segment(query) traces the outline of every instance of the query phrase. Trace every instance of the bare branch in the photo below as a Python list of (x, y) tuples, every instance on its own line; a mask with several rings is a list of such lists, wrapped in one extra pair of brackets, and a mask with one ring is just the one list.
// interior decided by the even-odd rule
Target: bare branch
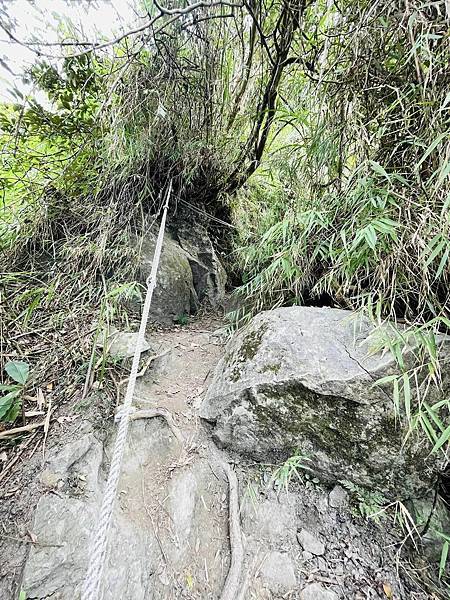
[[(100, 43), (96, 42), (81, 41), (67, 42), (69, 41), (55, 42), (27, 42), (19, 39), (0, 21), (0, 27), (8, 36), (10, 41), (27, 48), (39, 56), (45, 56), (53, 58), (74, 58), (99, 50), (112, 46), (129, 37), (143, 32), (153, 27), (157, 21), (166, 16), (172, 16), (158, 31), (169, 25), (180, 17), (202, 8), (212, 8), (223, 6), (234, 8), (242, 8), (244, 4), (228, 2), (227, 0), (219, 0), (212, 2), (199, 1), (184, 8), (168, 9), (161, 6), (157, 0), (153, 1), (159, 12), (151, 19), (139, 27), (126, 32), (109, 41)], [(91, 46), (84, 50), (73, 54), (57, 56), (45, 54), (37, 48), (41, 47), (82, 47)]]

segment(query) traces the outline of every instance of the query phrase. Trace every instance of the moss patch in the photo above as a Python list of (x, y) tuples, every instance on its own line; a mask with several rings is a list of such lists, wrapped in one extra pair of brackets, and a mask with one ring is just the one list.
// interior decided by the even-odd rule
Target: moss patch
[[(253, 398), (248, 397), (261, 429), (267, 434), (273, 435), (278, 431), (284, 437), (291, 438), (292, 442), (296, 440), (300, 443), (303, 438), (311, 441), (319, 447), (324, 448), (333, 460), (350, 462), (369, 461), (371, 454), (377, 450), (379, 444), (389, 440), (389, 445), (400, 448), (400, 434), (391, 428), (387, 431), (383, 431), (381, 423), (376, 423), (375, 431), (380, 433), (365, 439), (361, 434), (369, 428), (365, 420), (356, 419), (355, 408), (350, 402), (338, 397), (318, 395), (297, 382), (287, 384), (274, 386), (266, 385), (259, 387), (258, 394), (268, 399), (268, 405), (255, 402)], [(370, 414), (365, 417), (370, 420)], [(288, 410), (280, 410), (281, 407)]]
[(265, 365), (261, 368), (261, 372), (271, 372), (275, 374), (277, 374), (279, 371), (281, 367), (281, 363), (279, 362), (275, 362), (277, 363), (273, 363)]
[(258, 329), (250, 332), (244, 337), (240, 346), (238, 354), (240, 361), (251, 360), (254, 358), (258, 351), (263, 337), (268, 328), (268, 324), (265, 322), (263, 322)]
[(268, 324), (264, 321), (258, 328), (247, 333), (242, 339), (238, 349), (230, 356), (228, 361), (230, 366), (231, 375), (230, 376), (231, 381), (236, 382), (241, 378), (242, 369), (245, 363), (252, 360), (256, 355), (260, 347), (262, 339), (268, 328)]

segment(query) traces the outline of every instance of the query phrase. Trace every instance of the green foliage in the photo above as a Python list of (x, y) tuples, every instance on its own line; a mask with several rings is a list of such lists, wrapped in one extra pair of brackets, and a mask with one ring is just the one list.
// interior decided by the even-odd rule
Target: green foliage
[(32, 97), (24, 98), (21, 104), (0, 106), (0, 142), (3, 149), (0, 160), (0, 183), (3, 199), (3, 209), (0, 213), (0, 249), (17, 250), (41, 227), (62, 213), (66, 214), (68, 202), (95, 189), (94, 181), (97, 174), (98, 161), (94, 158), (101, 132), (99, 119), (95, 117), (98, 113), (101, 84), (101, 68), (85, 56), (74, 59), (65, 59), (60, 70), (50, 64), (38, 63), (30, 71), (29, 77), (48, 97), (48, 107), (44, 107)]
[(0, 391), (7, 393), (0, 398), (0, 420), (8, 422), (16, 419), (20, 411), (22, 403), (21, 398), (24, 389), (29, 377), (29, 364), (23, 361), (7, 361), (4, 368), (7, 375), (16, 383), (12, 384), (4, 384), (0, 385)]
[(442, 548), (439, 566), (439, 577), (440, 579), (446, 574), (447, 570), (448, 559), (450, 544), (450, 536), (444, 533), (440, 532), (438, 535), (442, 538)]
[[(40, 344), (40, 352), (34, 357), (33, 372), (37, 385), (56, 376), (62, 387), (68, 378), (77, 382), (81, 374), (80, 365), (89, 356), (93, 318), (99, 312), (109, 320), (126, 321), (126, 311), (117, 309), (136, 293), (136, 285), (127, 283), (135, 277), (138, 252), (129, 241), (132, 225), (142, 219), (141, 206), (130, 204), (108, 193), (102, 171), (105, 162), (104, 121), (100, 114), (105, 101), (105, 76), (111, 63), (81, 56), (63, 61), (60, 67), (38, 64), (30, 73), (37, 86), (48, 94), (48, 103), (41, 107), (33, 98), (25, 98), (22, 106), (3, 106), (0, 110), (7, 118), (2, 119), (0, 135), (4, 150), (0, 161), (0, 177), (3, 188), (3, 204), (0, 213), (1, 280), (2, 325), (5, 346), (17, 348), (16, 335), (21, 355), (26, 356), (33, 344)], [(12, 389), (5, 401), (3, 419), (15, 420), (20, 406), (20, 389)], [(99, 366), (102, 378), (105, 368), (103, 363)], [(47, 332), (41, 339), (39, 333), (42, 329)]]
[(381, 493), (374, 491), (365, 489), (356, 485), (349, 481), (343, 481), (339, 482), (350, 492), (350, 498), (351, 502), (356, 509), (355, 514), (359, 516), (379, 522), (383, 509), (386, 504), (386, 500)]
[(307, 464), (310, 458), (297, 452), (288, 458), (287, 458), (285, 462), (275, 469), (271, 477), (271, 483), (275, 485), (279, 490), (283, 489), (288, 493), (290, 484), (295, 480), (303, 483), (302, 471), (313, 471)]
[(186, 314), (180, 314), (174, 317), (174, 323), (179, 325), (184, 326), (188, 325), (189, 321), (189, 316)]
[(324, 299), (345, 307), (377, 306), (381, 316), (423, 321), (446, 313), (450, 278), (450, 202), (448, 148), (449, 128), (447, 90), (443, 76), (450, 57), (445, 41), (445, 17), (423, 1), (413, 4), (410, 26), (402, 26), (403, 13), (395, 8), (396, 3), (380, 2), (375, 16), (370, 5), (361, 0), (337, 8), (334, 4), (312, 3), (305, 18), (305, 38), (300, 49), (317, 61), (308, 67), (290, 72), (284, 84), (289, 101), (278, 112), (279, 133), (272, 139), (261, 170), (251, 181), (248, 192), (239, 194), (234, 206), (235, 219), (240, 229), (235, 252), (245, 277), (242, 292), (255, 311), (276, 305)]
[[(442, 1), (433, 6), (421, 0), (411, 3), (406, 22), (397, 2), (381, 1), (374, 13), (373, 4), (358, 0), (350, 3), (311, 3), (305, 16), (303, 39), (298, 41), (299, 67), (287, 72), (282, 87), (285, 100), (278, 107), (275, 128), (259, 171), (250, 179), (247, 189), (239, 192), (233, 202), (233, 215), (239, 231), (235, 243), (236, 264), (243, 273), (243, 284), (237, 293), (243, 298), (243, 307), (234, 317), (239, 325), (260, 310), (290, 304), (327, 304), (367, 312), (385, 333), (377, 349), (392, 351), (401, 372), (379, 382), (392, 396), (399, 424), (406, 425), (406, 436), (421, 434), (441, 462), (450, 441), (450, 408), (448, 394), (439, 386), (446, 385), (438, 333), (450, 330), (450, 235), (449, 98), (445, 79), (450, 53), (446, 38), (447, 27)], [(391, 329), (386, 323), (389, 319), (403, 324)]]
[(128, 202), (139, 203), (152, 212), (157, 206), (159, 194), (169, 178), (173, 179), (174, 193), (179, 202), (178, 213), (187, 212), (181, 202), (188, 201), (196, 207), (205, 207), (213, 214), (225, 207), (219, 196), (230, 170), (235, 153), (235, 138), (228, 145), (226, 123), (231, 101), (225, 89), (235, 67), (232, 54), (239, 52), (239, 47), (225, 45), (225, 40), (239, 34), (232, 32), (227, 20), (219, 21), (214, 28), (207, 20), (193, 25), (194, 35), (188, 44), (176, 25), (170, 43), (165, 39), (154, 53), (141, 48), (132, 64), (124, 64), (122, 74), (111, 93), (110, 107), (105, 116), (105, 157), (104, 170), (109, 193)]
[(8, 361), (5, 366), (5, 370), (7, 373), (13, 380), (21, 385), (25, 384), (28, 378), (29, 374), (29, 366), (26, 362), (22, 361)]
[[(450, 163), (449, 159), (448, 22), (444, 0), (312, 1), (302, 3), (248, 3), (242, 9), (216, 6), (179, 19), (163, 16), (167, 29), (144, 30), (111, 46), (104, 55), (85, 52), (57, 63), (37, 63), (27, 76), (47, 95), (48, 103), (17, 96), (19, 103), (0, 106), (0, 182), (2, 193), (0, 224), (2, 328), (6, 344), (24, 344), (20, 357), (39, 344), (32, 380), (65, 382), (68, 373), (85, 392), (95, 376), (107, 386), (109, 362), (94, 351), (98, 335), (116, 320), (127, 322), (124, 306), (137, 289), (133, 283), (138, 255), (129, 238), (149, 226), (148, 215), (157, 218), (162, 187), (172, 178), (176, 202), (170, 219), (189, 221), (206, 211), (228, 221), (231, 213), (238, 232), (234, 242), (235, 271), (242, 275), (243, 308), (235, 315), (238, 323), (262, 309), (288, 304), (325, 303), (365, 311), (381, 324), (390, 319), (406, 321), (408, 328), (387, 329), (374, 346), (392, 351), (401, 373), (376, 383), (391, 390), (397, 417), (411, 435), (422, 432), (435, 456), (445, 456), (450, 439), (450, 401), (446, 394), (431, 394), (444, 381), (438, 333), (450, 327)], [(4, 371), (14, 382), (1, 386), (0, 419), (15, 420), (29, 372), (7, 363)], [(307, 458), (297, 453), (276, 469), (272, 481), (285, 490), (308, 469)], [(378, 513), (384, 498), (353, 487), (351, 491), (361, 515)], [(404, 507), (397, 512), (412, 539), (414, 526)], [(440, 574), (448, 561), (448, 539), (444, 539)], [(147, 0), (138, 7), (153, 16), (156, 6)], [(228, 197), (251, 176), (247, 187)]]
[(450, 327), (450, 321), (444, 317), (437, 317), (419, 326), (400, 329), (386, 322), (377, 331), (377, 339), (372, 340), (372, 351), (389, 350), (394, 357), (400, 373), (387, 376), (378, 380), (375, 385), (391, 391), (396, 416), (399, 422), (405, 422), (407, 429), (407, 437), (418, 432), (428, 442), (431, 452), (436, 454), (439, 462), (446, 460), (448, 444), (450, 440), (450, 399), (448, 395), (445, 358), (442, 354), (443, 339), (438, 330)]

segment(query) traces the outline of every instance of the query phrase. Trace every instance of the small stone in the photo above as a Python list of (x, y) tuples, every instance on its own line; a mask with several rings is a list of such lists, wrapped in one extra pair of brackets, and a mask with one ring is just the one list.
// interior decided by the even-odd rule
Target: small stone
[(338, 597), (336, 593), (330, 590), (327, 590), (317, 583), (313, 583), (305, 587), (300, 594), (300, 600), (338, 600)]
[(170, 584), (170, 579), (167, 573), (167, 569), (163, 569), (159, 575), (159, 579), (161, 583), (165, 586), (171, 585)]
[(319, 570), (323, 572), (327, 572), (328, 568), (328, 566), (325, 560), (324, 559), (319, 557), (318, 560), (318, 566)]
[(328, 510), (328, 498), (326, 494), (321, 494), (317, 497), (316, 504), (316, 508), (318, 509), (319, 513), (326, 513)]
[(341, 485), (336, 485), (332, 490), (329, 495), (329, 502), (330, 506), (334, 508), (339, 509), (345, 508), (348, 504), (348, 493)]
[(268, 588), (274, 593), (287, 593), (296, 588), (296, 578), (294, 568), (290, 557), (287, 553), (271, 552), (267, 557), (264, 562), (261, 569), (261, 578)]
[[(120, 359), (133, 357), (136, 347), (138, 339), (138, 333), (130, 332), (124, 332), (113, 329), (109, 335), (106, 344), (108, 350), (108, 354), (114, 358)], [(142, 352), (149, 350), (150, 346), (144, 338), (142, 345)], [(100, 346), (104, 345), (102, 341), (101, 341), (96, 344)]]
[(309, 552), (317, 556), (323, 555), (325, 552), (325, 547), (323, 543), (311, 533), (304, 529), (302, 529), (297, 535), (298, 541), (305, 551)]
[(43, 485), (48, 488), (55, 488), (57, 487), (61, 477), (59, 474), (51, 472), (50, 470), (46, 469), (41, 473), (40, 478), (40, 480)]
[(314, 555), (312, 553), (305, 550), (302, 552), (302, 556), (305, 561), (311, 560), (312, 559)]

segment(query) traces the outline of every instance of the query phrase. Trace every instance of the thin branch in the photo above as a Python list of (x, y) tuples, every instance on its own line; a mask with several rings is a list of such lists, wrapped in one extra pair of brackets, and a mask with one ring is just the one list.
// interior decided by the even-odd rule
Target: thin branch
[[(163, 7), (155, 0), (153, 0), (159, 12), (151, 20), (136, 28), (128, 31), (111, 40), (103, 43), (93, 42), (26, 42), (16, 37), (4, 24), (0, 22), (0, 28), (7, 34), (11, 41), (27, 48), (39, 56), (48, 56), (54, 58), (74, 58), (102, 49), (112, 46), (129, 37), (145, 31), (152, 28), (156, 22), (165, 16), (171, 16), (176, 18), (169, 19), (164, 27), (168, 25), (180, 17), (201, 8), (212, 8), (222, 6), (237, 8), (242, 8), (243, 4), (229, 2), (226, 0), (219, 0), (212, 2), (199, 1), (184, 8), (174, 9), (168, 9)], [(35, 49), (34, 46), (42, 47), (55, 46), (90, 46), (91, 47), (77, 53), (61, 56), (55, 56), (42, 53), (39, 49)]]

